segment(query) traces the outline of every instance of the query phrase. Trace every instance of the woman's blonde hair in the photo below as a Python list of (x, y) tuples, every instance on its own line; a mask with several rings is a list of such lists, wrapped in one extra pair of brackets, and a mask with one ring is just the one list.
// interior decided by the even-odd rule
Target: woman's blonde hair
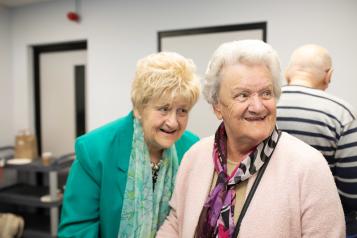
[(161, 52), (159, 53), (151, 54), (139, 60), (137, 64), (135, 77), (132, 86), (131, 97), (133, 108), (140, 111), (152, 100), (158, 100), (164, 97), (169, 103), (176, 97), (182, 97), (189, 103), (190, 109), (197, 102), (200, 92), (200, 82), (198, 77), (195, 72), (196, 71), (196, 67), (191, 59), (187, 59), (177, 53), (171, 52)]

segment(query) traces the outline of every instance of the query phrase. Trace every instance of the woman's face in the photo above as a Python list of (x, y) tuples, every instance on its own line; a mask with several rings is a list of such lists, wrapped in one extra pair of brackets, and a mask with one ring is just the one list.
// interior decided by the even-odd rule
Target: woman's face
[(262, 64), (254, 65), (237, 64), (223, 67), (221, 75), (222, 79), (219, 94), (218, 102), (213, 108), (218, 119), (223, 119), (228, 137), (229, 144), (235, 144), (250, 149), (258, 144), (270, 135), (275, 125), (276, 119), (276, 100), (273, 91), (273, 85), (272, 76), (268, 68)]
[(162, 96), (162, 99), (149, 102), (144, 108), (141, 112), (134, 110), (135, 117), (138, 118), (142, 125), (144, 136), (145, 141), (149, 149), (151, 155), (161, 156), (162, 150), (168, 148), (173, 144), (180, 138), (187, 126), (189, 109), (190, 109), (188, 102), (182, 98), (176, 97), (171, 103), (166, 100)]

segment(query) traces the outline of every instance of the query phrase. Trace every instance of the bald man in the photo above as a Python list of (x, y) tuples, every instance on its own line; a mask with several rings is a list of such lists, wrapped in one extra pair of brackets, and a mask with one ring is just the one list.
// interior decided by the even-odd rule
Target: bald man
[(334, 176), (345, 212), (347, 229), (347, 234), (357, 234), (357, 221), (356, 217), (357, 205), (357, 130), (356, 111), (346, 102), (325, 92), (328, 87), (331, 80), (333, 70), (331, 57), (326, 49), (317, 45), (304, 45), (295, 50), (292, 55), (285, 76), (288, 85), (282, 88), (282, 94), (278, 103), (278, 113), (277, 122), (279, 129), (287, 132), (295, 136), (314, 147), (322, 153), (326, 159)]

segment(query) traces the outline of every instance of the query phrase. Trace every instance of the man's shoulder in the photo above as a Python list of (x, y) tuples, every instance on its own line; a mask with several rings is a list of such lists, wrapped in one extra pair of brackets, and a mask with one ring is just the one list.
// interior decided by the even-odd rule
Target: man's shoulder
[(355, 108), (348, 102), (342, 98), (331, 93), (327, 91), (317, 90), (316, 90), (320, 95), (340, 105), (342, 105), (348, 110), (352, 112), (355, 117), (357, 116), (357, 113)]
[[(351, 121), (356, 119), (357, 117), (357, 112), (355, 108), (350, 103), (339, 97), (330, 93), (325, 91), (321, 91), (320, 94), (320, 95), (324, 97), (328, 100), (334, 104), (339, 106), (342, 114), (349, 119), (346, 119), (346, 123), (348, 123)], [(319, 91), (321, 90), (316, 90)]]
[(319, 109), (326, 112), (336, 116), (344, 124), (349, 122), (357, 117), (357, 112), (355, 108), (349, 103), (343, 99), (322, 90), (301, 86), (292, 85), (282, 86), (282, 100), (279, 100), (278, 107), (284, 106), (288, 99), (291, 104), (293, 99), (296, 101), (292, 102), (297, 105), (306, 106), (310, 108)]

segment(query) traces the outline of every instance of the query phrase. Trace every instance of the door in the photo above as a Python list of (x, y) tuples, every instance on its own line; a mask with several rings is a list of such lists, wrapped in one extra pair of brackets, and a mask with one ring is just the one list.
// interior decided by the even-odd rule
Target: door
[(86, 112), (85, 93), (86, 91), (85, 76), (87, 56), (85, 40), (78, 42), (73, 42), (40, 46), (34, 46), (34, 84), (35, 106), (35, 126), (39, 155), (43, 152), (51, 152), (55, 157), (74, 152), (74, 146), (75, 138), (86, 132)]
[(79, 119), (77, 123), (76, 115), (83, 119), (83, 112), (76, 114), (76, 105), (83, 103), (80, 96), (84, 97), (83, 91), (85, 86), (83, 74), (86, 62), (86, 50), (78, 51), (54, 52), (40, 54), (40, 62), (41, 114), (41, 129), (42, 152), (51, 152), (55, 156), (59, 156), (74, 151), (74, 142), (77, 135), (77, 130), (83, 132), (83, 128), (76, 127), (84, 127)]

